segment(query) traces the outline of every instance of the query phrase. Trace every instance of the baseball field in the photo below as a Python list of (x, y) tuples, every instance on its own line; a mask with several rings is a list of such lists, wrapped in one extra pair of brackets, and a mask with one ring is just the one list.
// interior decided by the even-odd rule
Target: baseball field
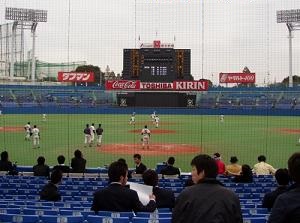
[[(230, 156), (237, 155), (240, 164), (248, 164), (252, 166), (257, 160), (257, 156), (263, 154), (267, 156), (267, 161), (276, 167), (285, 167), (288, 158), (292, 152), (299, 150), (298, 141), (300, 134), (300, 119), (295, 116), (249, 116), (225, 115), (224, 121), (220, 121), (220, 117), (216, 115), (159, 115), (160, 119), (159, 127), (155, 128), (149, 115), (136, 114), (136, 122), (133, 126), (129, 124), (130, 114), (122, 115), (118, 114), (47, 114), (47, 120), (43, 121), (42, 114), (26, 115), (0, 115), (0, 142), (1, 150), (8, 150), (11, 161), (16, 162), (20, 165), (34, 165), (38, 156), (45, 156), (47, 165), (55, 165), (57, 156), (63, 154), (66, 158), (66, 163), (70, 162), (75, 149), (80, 149), (87, 160), (87, 166), (92, 167), (104, 166), (121, 157), (126, 159), (130, 167), (134, 166), (132, 156), (135, 152), (142, 154), (144, 163), (149, 167), (154, 168), (157, 163), (164, 161), (170, 156), (174, 156), (176, 160), (175, 166), (180, 167), (184, 171), (190, 171), (190, 161), (198, 153), (212, 154), (216, 152), (220, 153), (224, 162), (228, 163)], [(84, 147), (84, 137), (83, 130), (86, 124), (93, 124), (97, 127), (100, 122), (104, 130), (103, 137), (103, 145), (99, 147), (95, 144), (91, 147)], [(32, 142), (24, 140), (25, 133), (24, 126), (28, 122), (40, 128), (40, 148), (33, 149)], [(151, 131), (150, 150), (142, 149), (140, 131), (146, 124)]]

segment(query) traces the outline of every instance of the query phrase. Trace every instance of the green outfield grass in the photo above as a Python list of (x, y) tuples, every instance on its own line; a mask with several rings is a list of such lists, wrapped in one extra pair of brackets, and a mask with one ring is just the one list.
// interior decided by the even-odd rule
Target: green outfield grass
[[(103, 139), (103, 144), (126, 143), (140, 144), (140, 134), (130, 132), (130, 130), (139, 130), (143, 128), (144, 124), (148, 124), (150, 130), (155, 129), (151, 123), (149, 115), (136, 115), (136, 125), (129, 125), (129, 115), (123, 115), (101, 114), (97, 115), (61, 115), (48, 114), (47, 121), (43, 122), (41, 115), (0, 115), (0, 142), (1, 150), (5, 149), (9, 152), (11, 161), (17, 161), (19, 165), (34, 165), (38, 156), (43, 155), (50, 166), (56, 164), (56, 157), (61, 154), (65, 155), (68, 163), (72, 157), (75, 149), (81, 149), (89, 167), (103, 166), (120, 157), (126, 158), (129, 166), (133, 168), (132, 155), (109, 154), (96, 151), (96, 147), (84, 148), (84, 138), (83, 129), (87, 123), (95, 123), (96, 127), (101, 122), (104, 130)], [(300, 133), (300, 121), (299, 117), (265, 116), (226, 116), (223, 123), (219, 121), (219, 116), (181, 115), (160, 115), (160, 125), (158, 129), (177, 131), (172, 134), (152, 134), (151, 143), (165, 143), (188, 144), (200, 147), (199, 152), (210, 154), (217, 152), (221, 153), (223, 159), (227, 164), (231, 155), (236, 155), (241, 164), (246, 163), (251, 165), (255, 164), (258, 155), (263, 154), (267, 156), (267, 161), (277, 167), (285, 167), (289, 156), (300, 148), (297, 144)], [(32, 143), (25, 141), (23, 127), (30, 120), (32, 127), (35, 123), (40, 129), (41, 134), (40, 149), (32, 149)], [(190, 162), (194, 154), (175, 155), (177, 165), (184, 171), (190, 171)], [(148, 167), (154, 168), (156, 163), (165, 161), (169, 155), (162, 155), (144, 155), (143, 160)], [(5, 131), (9, 127), (20, 127), (19, 131), (15, 132)], [(289, 133), (289, 129), (295, 132)]]

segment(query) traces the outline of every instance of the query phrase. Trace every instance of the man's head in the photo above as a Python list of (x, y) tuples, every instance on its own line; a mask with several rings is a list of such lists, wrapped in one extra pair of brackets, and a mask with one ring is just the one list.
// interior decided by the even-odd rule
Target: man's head
[(77, 149), (76, 151), (75, 149), (74, 156), (77, 158), (81, 158), (82, 156), (82, 152), (81, 151)]
[(288, 185), (289, 183), (289, 174), (287, 169), (278, 169), (275, 174), (276, 182), (277, 180), (278, 185)]
[(29, 125), (30, 125), (30, 122), (26, 123)]
[(192, 179), (195, 184), (199, 182), (201, 180), (205, 178), (216, 178), (218, 171), (217, 165), (214, 159), (210, 157), (211, 156), (205, 154), (201, 154), (193, 158), (192, 162), (191, 160), (192, 172)]
[(101, 124), (99, 124), (99, 129), (101, 126)]
[(221, 157), (220, 153), (214, 153), (213, 157), (216, 161), (217, 160), (221, 159)]
[(51, 183), (56, 184), (60, 183), (62, 178), (62, 171), (60, 170), (54, 170), (51, 175), (50, 179)]
[(37, 128), (36, 124), (35, 126), (34, 124), (34, 128)]
[(261, 162), (265, 162), (266, 161), (266, 157), (264, 155), (260, 155), (259, 157), (258, 155), (258, 161)]
[(134, 163), (138, 165), (139, 164), (141, 163), (141, 155), (139, 154), (134, 154), (133, 159), (134, 157)]
[(43, 156), (39, 156), (41, 157), (38, 157), (37, 161), (38, 165), (44, 165), (45, 163), (45, 158)]
[(145, 185), (153, 186), (157, 186), (158, 184), (158, 176), (156, 172), (153, 170), (150, 169), (146, 170), (143, 174), (143, 180)]
[(1, 161), (7, 161), (8, 159), (8, 152), (7, 151), (3, 151), (1, 154)]
[(65, 157), (62, 155), (61, 155), (57, 157), (58, 164), (64, 164), (65, 160)]
[(94, 123), (92, 123), (91, 126), (94, 126)]
[(144, 128), (147, 128), (147, 125), (145, 125)]
[(238, 160), (236, 156), (232, 156), (230, 160), (230, 163), (234, 164), (238, 162)]
[(128, 168), (127, 164), (123, 162), (116, 161), (112, 163), (111, 163), (108, 170), (108, 174), (110, 182), (118, 182), (122, 184), (122, 185), (126, 185), (127, 182)]
[(86, 124), (86, 128), (89, 128), (89, 124)]
[(296, 153), (295, 153), (289, 158), (288, 163), (288, 167), (289, 173), (292, 179), (295, 183), (300, 184), (300, 153), (298, 152)]
[(167, 164), (173, 166), (175, 162), (175, 158), (173, 157), (169, 157), (167, 161)]

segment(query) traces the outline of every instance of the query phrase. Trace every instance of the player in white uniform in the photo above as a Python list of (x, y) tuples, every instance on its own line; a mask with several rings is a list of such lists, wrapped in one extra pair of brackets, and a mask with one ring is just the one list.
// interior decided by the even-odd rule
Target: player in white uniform
[(91, 130), (88, 123), (87, 125), (86, 123), (86, 127), (83, 132), (84, 132), (85, 140), (84, 139), (85, 148), (88, 144), (91, 148), (92, 145), (91, 144)]
[(220, 115), (220, 122), (223, 123), (224, 121), (224, 115)]
[(95, 138), (95, 127), (93, 122), (90, 127), (91, 139), (91, 143), (93, 143)]
[(46, 116), (47, 118), (46, 114), (43, 114), (42, 117), (42, 121), (47, 121), (47, 119)]
[(33, 146), (34, 150), (36, 148), (40, 148), (39, 143), (40, 136), (40, 132), (36, 125), (34, 125), (34, 129), (33, 127), (32, 132)]
[(135, 122), (135, 112), (133, 112), (131, 116), (129, 124), (132, 125), (133, 124), (134, 126)]
[(147, 125), (145, 125), (141, 132), (142, 138), (142, 147), (144, 150), (145, 146), (146, 144), (146, 146), (149, 151), (149, 144), (151, 132), (150, 131), (147, 127)]
[(152, 111), (154, 112), (150, 115), (151, 119), (151, 120), (153, 123), (153, 125), (155, 121), (156, 111)]
[(159, 125), (159, 120), (160, 120), (158, 116), (156, 115), (154, 119), (155, 125), (157, 129)]
[(26, 141), (30, 141), (30, 138), (31, 134), (30, 136), (31, 130), (30, 122), (29, 122), (24, 126), (25, 134), (25, 139)]

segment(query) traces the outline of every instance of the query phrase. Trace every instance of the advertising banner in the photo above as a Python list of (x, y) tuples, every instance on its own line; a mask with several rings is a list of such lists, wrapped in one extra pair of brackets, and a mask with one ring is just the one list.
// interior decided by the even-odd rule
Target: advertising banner
[(255, 83), (255, 73), (220, 73), (219, 76), (219, 81), (220, 85), (222, 83)]
[(92, 72), (58, 72), (58, 78), (57, 78), (59, 82), (94, 82), (94, 73)]
[(108, 90), (140, 90), (140, 81), (138, 80), (107, 80), (105, 84), (105, 89)]

